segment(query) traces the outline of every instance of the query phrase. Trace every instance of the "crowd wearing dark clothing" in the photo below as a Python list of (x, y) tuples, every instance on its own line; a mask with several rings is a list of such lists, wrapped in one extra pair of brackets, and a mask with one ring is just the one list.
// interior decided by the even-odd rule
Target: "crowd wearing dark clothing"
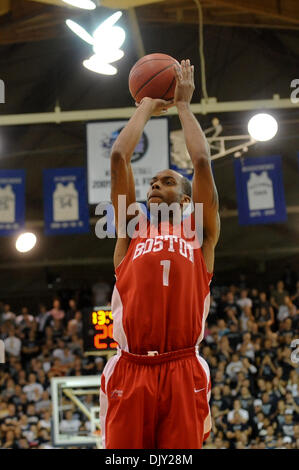
[[(269, 286), (263, 291), (247, 287), (245, 282), (240, 286), (233, 285), (229, 287), (211, 286), (211, 304), (200, 352), (209, 364), (212, 381), (212, 391), (210, 403), (213, 424), (210, 436), (204, 444), (204, 448), (244, 449), (267, 448), (299, 448), (299, 397), (298, 388), (299, 356), (292, 344), (299, 336), (299, 282), (292, 280), (293, 285), (287, 285), (279, 280), (276, 286)], [(52, 377), (94, 375), (101, 374), (105, 363), (102, 358), (84, 357), (82, 333), (82, 311), (78, 310), (76, 300), (72, 297), (67, 302), (67, 308), (61, 306), (61, 299), (54, 299), (50, 309), (40, 304), (38, 312), (32, 312), (25, 306), (17, 313), (10, 304), (0, 303), (0, 339), (4, 341), (7, 363), (0, 365), (0, 449), (52, 448), (51, 433), (51, 394), (50, 383)], [(73, 432), (85, 425), (74, 409), (67, 411), (61, 426)], [(98, 300), (97, 305), (108, 299), (110, 290), (98, 284), (95, 290)]]
[(210, 366), (212, 381), (212, 392), (210, 402), (213, 423), (211, 435), (205, 443), (204, 448), (241, 449), (299, 448), (299, 349), (296, 354), (296, 338), (299, 346), (299, 282), (295, 282), (287, 290), (283, 281), (278, 281), (276, 286), (270, 286), (263, 291), (253, 288), (231, 286), (228, 290), (219, 288), (212, 289), (210, 311), (203, 341), (201, 345), (201, 353)]

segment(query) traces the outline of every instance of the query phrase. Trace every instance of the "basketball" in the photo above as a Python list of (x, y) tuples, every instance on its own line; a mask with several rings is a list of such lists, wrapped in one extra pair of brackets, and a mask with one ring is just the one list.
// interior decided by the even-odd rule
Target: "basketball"
[(129, 90), (134, 100), (139, 103), (144, 97), (157, 98), (168, 100), (173, 100), (176, 83), (174, 69), (175, 64), (180, 65), (172, 56), (160, 53), (153, 53), (145, 56), (138, 60), (131, 70), (129, 76)]

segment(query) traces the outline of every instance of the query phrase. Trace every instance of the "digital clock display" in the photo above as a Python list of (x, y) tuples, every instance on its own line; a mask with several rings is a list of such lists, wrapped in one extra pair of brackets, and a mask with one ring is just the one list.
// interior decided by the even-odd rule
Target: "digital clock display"
[(101, 352), (116, 350), (117, 344), (113, 338), (113, 321), (111, 307), (94, 307), (92, 311), (85, 312), (83, 316), (83, 330), (84, 352)]

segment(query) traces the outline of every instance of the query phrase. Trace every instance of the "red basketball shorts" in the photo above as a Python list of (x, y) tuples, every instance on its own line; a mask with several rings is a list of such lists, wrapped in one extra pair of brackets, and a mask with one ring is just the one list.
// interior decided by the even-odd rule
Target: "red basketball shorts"
[(100, 404), (100, 415), (103, 443), (103, 447), (107, 449), (199, 449), (210, 433), (211, 421), (209, 402), (211, 385), (209, 368), (205, 360), (197, 353), (196, 347), (151, 356), (147, 355), (136, 355), (121, 350), (107, 362), (101, 377)]

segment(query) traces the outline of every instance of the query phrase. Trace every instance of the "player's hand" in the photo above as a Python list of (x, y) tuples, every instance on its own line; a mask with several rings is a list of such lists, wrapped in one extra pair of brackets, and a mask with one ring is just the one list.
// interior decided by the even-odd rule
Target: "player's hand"
[(148, 97), (144, 97), (140, 102), (141, 103), (136, 103), (134, 104), (138, 107), (143, 106), (149, 106), (150, 108), (151, 116), (159, 116), (166, 113), (169, 108), (175, 105), (173, 100), (169, 101), (164, 100), (160, 99), (153, 99)]
[(182, 60), (180, 66), (174, 66), (176, 81), (176, 86), (175, 90), (174, 101), (175, 105), (182, 103), (189, 104), (191, 101), (195, 87), (194, 82), (194, 66), (190, 64), (190, 60), (189, 59), (185, 60)]

